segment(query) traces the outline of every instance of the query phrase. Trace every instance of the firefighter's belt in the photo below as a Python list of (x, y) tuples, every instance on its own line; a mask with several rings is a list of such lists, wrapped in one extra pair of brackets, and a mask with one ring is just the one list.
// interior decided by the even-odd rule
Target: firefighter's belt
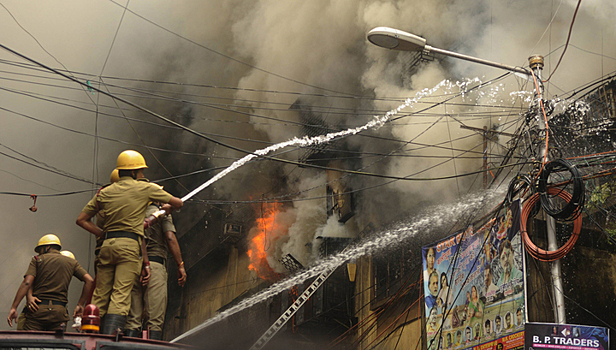
[(137, 234), (132, 232), (122, 231), (114, 231), (112, 232), (107, 232), (105, 235), (105, 241), (106, 239), (117, 238), (130, 238), (135, 240), (140, 243), (140, 236)]
[(150, 262), (155, 262), (159, 263), (163, 265), (165, 265), (166, 259), (158, 256), (149, 256), (148, 254), (148, 258)]
[(58, 305), (66, 307), (66, 302), (57, 301), (55, 300), (41, 299), (39, 303), (38, 301), (37, 304), (42, 305)]

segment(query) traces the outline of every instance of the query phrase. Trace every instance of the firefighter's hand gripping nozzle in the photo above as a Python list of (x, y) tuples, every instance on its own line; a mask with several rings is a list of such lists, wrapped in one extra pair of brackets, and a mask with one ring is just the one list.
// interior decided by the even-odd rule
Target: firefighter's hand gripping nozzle
[(146, 229), (150, 227), (156, 223), (160, 217), (164, 217), (167, 213), (168, 212), (162, 209), (160, 209), (148, 217), (144, 220), (144, 229)]

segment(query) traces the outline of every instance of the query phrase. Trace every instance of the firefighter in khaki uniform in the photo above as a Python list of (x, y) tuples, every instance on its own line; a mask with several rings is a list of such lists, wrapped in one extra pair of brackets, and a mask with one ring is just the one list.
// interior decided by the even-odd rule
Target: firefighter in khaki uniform
[[(95, 270), (98, 263), (98, 255), (104, 241), (104, 237), (100, 237), (96, 236), (95, 257), (94, 264)], [(119, 181), (119, 169), (114, 169), (110, 175), (110, 183), (100, 188), (99, 192), (103, 189), (118, 181)], [(96, 215), (96, 225), (103, 230), (105, 219), (102, 211), (99, 211)]]
[(27, 309), (23, 330), (57, 330), (70, 319), (66, 309), (68, 288), (73, 275), (85, 283), (79, 300), (72, 317), (79, 315), (83, 312), (84, 304), (93, 285), (93, 279), (79, 264), (76, 260), (60, 254), (61, 244), (57, 236), (49, 234), (42, 237), (35, 249), (39, 255), (32, 258), (24, 279), (17, 292), (7, 319), (8, 323), (12, 328), (12, 321), (17, 318), (17, 307), (32, 285), (34, 299), (37, 305), (34, 311)]
[[(136, 179), (144, 178), (143, 171), (147, 166), (142, 155), (135, 151), (127, 150), (118, 155), (117, 164), (120, 178), (118, 182), (102, 189), (84, 208), (77, 219), (77, 224), (98, 237), (105, 237), (98, 258), (96, 287), (91, 301), (99, 308), (103, 323), (100, 333), (111, 334), (118, 329), (123, 329), (130, 306), (130, 294), (134, 280), (141, 274), (141, 279), (146, 285), (150, 277), (149, 264), (146, 251), (143, 226), (147, 204), (151, 201), (167, 203), (163, 208), (169, 213), (174, 208), (179, 209), (183, 205), (182, 201), (166, 192), (158, 185)], [(101, 210), (105, 221), (103, 230), (90, 221)]]
[[(94, 260), (95, 276), (96, 278), (96, 271), (99, 260), (98, 261), (98, 256), (103, 243), (106, 237), (102, 236), (96, 236), (96, 243), (94, 252), (95, 256)], [(114, 169), (110, 175), (110, 183), (103, 186), (98, 190), (97, 195), (103, 189), (118, 181), (119, 181), (119, 169)], [(98, 227), (102, 230), (105, 222), (105, 218), (102, 211), (98, 211), (95, 218), (96, 218), (95, 222)]]
[[(171, 216), (167, 215), (145, 231), (147, 239), (147, 253), (151, 266), (151, 278), (146, 288), (136, 279), (131, 293), (131, 306), (126, 328), (126, 336), (140, 337), (140, 329), (142, 325), (142, 317), (145, 308), (146, 323), (144, 327), (149, 330), (149, 339), (161, 340), (167, 302), (167, 274), (166, 261), (169, 249), (178, 267), (178, 284), (183, 288), (187, 277), (179, 246), (175, 236), (175, 228)], [(160, 209), (157, 203), (151, 203), (144, 214), (148, 217)]]
[[(26, 313), (30, 310), (30, 311), (34, 312), (38, 310), (38, 304), (41, 303), (41, 300), (33, 296), (33, 289), (31, 285), (27, 293), (26, 298), (27, 302), (22, 312), (17, 319), (17, 330), (24, 330), (25, 318)], [(59, 252), (61, 254), (75, 260), (75, 257), (73, 253), (67, 250), (63, 250)]]
[[(94, 280), (96, 284), (96, 276), (98, 261), (99, 263), (98, 256), (101, 248), (104, 241), (104, 236), (96, 236), (96, 243), (94, 252), (95, 256), (94, 261), (94, 267), (95, 273)], [(110, 175), (110, 183), (103, 186), (97, 191), (97, 197), (99, 192), (105, 188), (118, 181), (119, 181), (119, 169), (114, 169)], [(104, 226), (104, 221), (105, 219), (101, 210), (96, 215), (96, 219), (95, 224), (102, 230)], [(94, 291), (93, 289), (89, 295), (87, 303), (91, 305), (92, 295)]]

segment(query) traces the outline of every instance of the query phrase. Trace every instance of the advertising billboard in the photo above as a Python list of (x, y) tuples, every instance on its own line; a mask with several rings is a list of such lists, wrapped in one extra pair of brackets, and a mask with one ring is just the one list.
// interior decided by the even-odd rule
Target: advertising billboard
[(504, 213), (476, 229), (472, 226), (445, 239), (422, 248), (425, 310), (425, 323), (428, 349), (522, 349), (524, 345), (524, 279), (523, 252), (520, 230), (520, 203), (517, 201), (505, 208)]

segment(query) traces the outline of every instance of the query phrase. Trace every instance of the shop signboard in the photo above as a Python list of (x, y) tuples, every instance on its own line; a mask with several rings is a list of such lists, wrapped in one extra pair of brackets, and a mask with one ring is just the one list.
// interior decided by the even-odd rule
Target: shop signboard
[(609, 350), (609, 329), (602, 327), (598, 327), (579, 325), (558, 324), (544, 323), (526, 323), (526, 331), (525, 350), (547, 350), (551, 349), (568, 350)]

